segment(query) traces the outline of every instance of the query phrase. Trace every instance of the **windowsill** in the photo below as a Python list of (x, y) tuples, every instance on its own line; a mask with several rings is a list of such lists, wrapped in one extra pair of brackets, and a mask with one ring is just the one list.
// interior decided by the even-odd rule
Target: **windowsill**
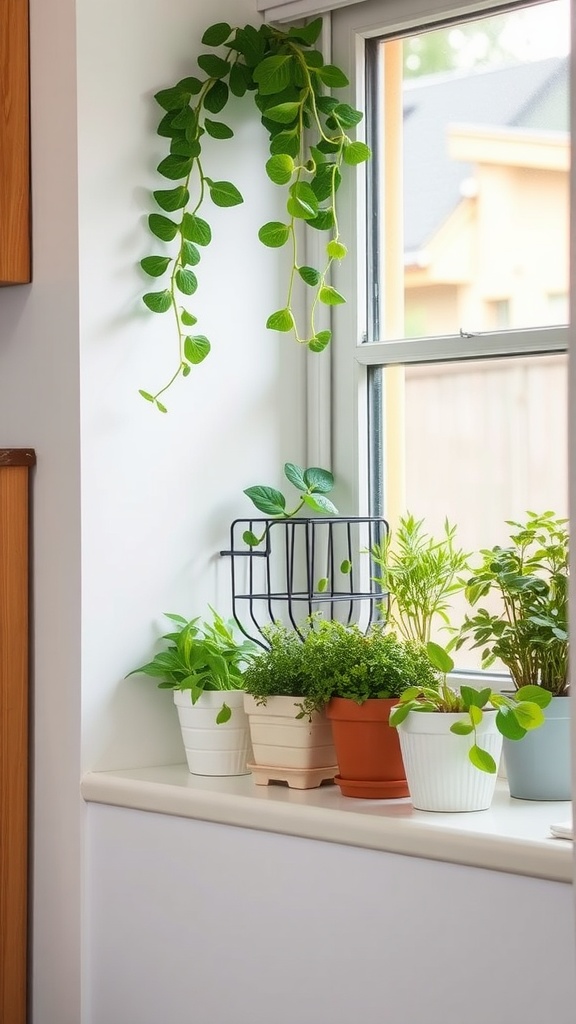
[(571, 802), (536, 802), (511, 799), (504, 780), (498, 780), (491, 809), (473, 813), (431, 813), (414, 810), (409, 800), (365, 800), (343, 797), (335, 784), (305, 791), (292, 790), (283, 785), (256, 786), (250, 775), (229, 778), (192, 776), (184, 764), (155, 767), (88, 773), (83, 777), (81, 789), (84, 800), (129, 808), (290, 835), (564, 882), (573, 881), (573, 842), (551, 837), (549, 825), (571, 819)]

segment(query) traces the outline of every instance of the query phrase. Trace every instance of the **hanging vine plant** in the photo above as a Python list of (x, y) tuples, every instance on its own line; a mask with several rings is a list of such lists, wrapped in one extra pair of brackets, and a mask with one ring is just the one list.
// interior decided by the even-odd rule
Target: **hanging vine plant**
[[(155, 98), (164, 112), (156, 132), (170, 141), (170, 153), (158, 164), (158, 173), (176, 184), (152, 192), (161, 213), (153, 212), (147, 220), (151, 234), (165, 243), (174, 243), (173, 255), (150, 255), (141, 260), (142, 270), (152, 278), (166, 277), (165, 287), (145, 293), (143, 303), (153, 312), (173, 314), (179, 347), (172, 374), (157, 392), (139, 391), (142, 397), (166, 413), (163, 396), (179, 377), (189, 376), (192, 366), (203, 361), (211, 350), (208, 337), (193, 332), (198, 321), (187, 301), (198, 289), (196, 270), (203, 248), (210, 244), (213, 235), (205, 211), (209, 201), (218, 207), (234, 207), (244, 200), (234, 183), (209, 177), (203, 162), (203, 139), (228, 140), (234, 131), (218, 117), (231, 96), (251, 94), (270, 140), (270, 154), (265, 171), (272, 182), (287, 189), (286, 220), (265, 223), (258, 232), (261, 243), (271, 248), (290, 247), (291, 255), (284, 307), (270, 313), (266, 325), (270, 330), (287, 333), (314, 352), (322, 352), (331, 341), (331, 331), (316, 329), (318, 305), (336, 306), (346, 299), (328, 283), (331, 264), (345, 257), (347, 249), (340, 236), (336, 198), (344, 165), (355, 166), (370, 158), (370, 149), (364, 142), (352, 140), (346, 133), (361, 121), (363, 113), (327, 94), (349, 85), (344, 72), (334, 65), (326, 63), (315, 45), (322, 28), (321, 18), (303, 27), (291, 27), (284, 31), (267, 25), (233, 28), (225, 22), (211, 25), (202, 36), (202, 44), (216, 51), (199, 54), (196, 62), (201, 72), (157, 93)], [(317, 268), (300, 263), (297, 224), (326, 234), (323, 264)], [(294, 311), (297, 288), (312, 289), (308, 323), (299, 325)]]

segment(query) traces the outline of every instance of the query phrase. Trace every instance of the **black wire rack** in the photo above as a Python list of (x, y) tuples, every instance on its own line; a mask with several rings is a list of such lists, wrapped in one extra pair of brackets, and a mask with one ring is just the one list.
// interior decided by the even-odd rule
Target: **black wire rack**
[[(382, 544), (388, 532), (388, 523), (381, 517), (312, 517), (285, 519), (258, 518), (233, 520), (230, 529), (230, 548), (219, 553), (231, 559), (232, 614), (241, 632), (261, 646), (267, 647), (262, 627), (278, 620), (290, 625), (303, 637), (303, 627), (310, 625), (310, 617), (317, 613), (324, 618), (337, 619), (348, 625), (354, 622), (366, 632), (373, 621), (380, 619), (387, 608), (388, 596), (378, 579), (378, 572), (370, 553), (374, 546)], [(242, 539), (246, 531), (263, 538), (257, 546), (250, 546)]]

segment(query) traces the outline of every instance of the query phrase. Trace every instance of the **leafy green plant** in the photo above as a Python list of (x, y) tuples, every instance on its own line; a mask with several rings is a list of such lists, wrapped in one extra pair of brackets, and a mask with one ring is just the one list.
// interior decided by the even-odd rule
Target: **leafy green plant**
[[(288, 462), (284, 466), (284, 474), (288, 480), (301, 493), (298, 502), (291, 510), (287, 509), (287, 500), (284, 494), (275, 488), (264, 485), (251, 486), (244, 491), (258, 510), (268, 517), (280, 519), (294, 518), (305, 506), (313, 512), (336, 515), (338, 510), (326, 495), (333, 489), (334, 483), (333, 475), (325, 469), (314, 467), (305, 469)], [(249, 547), (258, 546), (266, 538), (267, 530), (258, 538), (252, 531), (245, 531), (242, 538)]]
[(443, 537), (435, 538), (425, 533), (423, 520), (408, 514), (400, 518), (397, 530), (386, 535), (382, 542), (371, 549), (371, 556), (379, 571), (376, 580), (389, 595), (389, 607), (385, 612), (388, 623), (405, 639), (414, 639), (425, 645), (431, 638), (432, 629), (438, 619), (449, 625), (450, 597), (464, 589), (465, 581), (459, 575), (468, 569), (469, 555), (455, 545), (456, 527), (445, 520)]
[[(164, 243), (174, 243), (173, 255), (153, 254), (141, 260), (142, 270), (152, 278), (166, 278), (162, 288), (146, 292), (142, 300), (151, 312), (173, 314), (178, 345), (174, 368), (167, 382), (156, 392), (140, 390), (141, 396), (166, 413), (162, 397), (179, 377), (188, 377), (192, 367), (205, 359), (211, 348), (207, 336), (193, 332), (198, 317), (187, 308), (187, 301), (198, 289), (196, 270), (203, 249), (212, 241), (212, 228), (203, 214), (208, 201), (220, 208), (234, 207), (244, 200), (233, 182), (213, 179), (206, 173), (203, 150), (205, 140), (231, 140), (234, 131), (223, 121), (215, 118), (226, 106), (230, 98), (251, 95), (271, 144), (265, 172), (273, 183), (286, 189), (286, 219), (263, 224), (259, 231), (260, 242), (273, 249), (290, 246), (291, 256), (284, 307), (269, 314), (267, 328), (290, 335), (314, 352), (322, 352), (331, 341), (331, 331), (316, 328), (318, 306), (335, 307), (346, 300), (329, 282), (331, 264), (344, 258), (347, 250), (340, 236), (336, 198), (345, 166), (354, 167), (370, 158), (370, 148), (347, 134), (363, 119), (360, 111), (326, 93), (349, 85), (341, 69), (325, 62), (315, 45), (322, 28), (321, 18), (306, 25), (285, 30), (267, 25), (234, 28), (222, 21), (207, 28), (201, 42), (211, 50), (197, 56), (198, 72), (155, 94), (163, 113), (156, 132), (169, 142), (170, 153), (158, 164), (158, 174), (175, 184), (152, 192), (159, 211), (147, 218), (151, 234)], [(323, 263), (318, 268), (301, 264), (298, 225), (327, 234)], [(295, 293), (300, 286), (311, 291), (309, 322), (299, 328), (294, 310)]]
[[(256, 644), (248, 640), (236, 641), (233, 623), (227, 623), (211, 608), (213, 623), (202, 623), (198, 617), (188, 621), (180, 615), (166, 613), (166, 617), (174, 624), (175, 629), (161, 637), (165, 644), (164, 649), (157, 653), (150, 662), (131, 671), (128, 675), (143, 674), (159, 679), (158, 688), (189, 691), (193, 705), (204, 691), (222, 691), (244, 689), (244, 673), (258, 649)], [(219, 725), (231, 718), (231, 709), (224, 701), (216, 719)]]
[(245, 689), (263, 704), (270, 695), (286, 695), (300, 698), (298, 717), (308, 716), (325, 705), (334, 696), (345, 697), (360, 704), (370, 698), (397, 697), (410, 685), (433, 686), (437, 677), (424, 650), (417, 642), (400, 640), (392, 633), (386, 633), (382, 623), (373, 624), (365, 634), (357, 624), (346, 625), (335, 620), (323, 620), (317, 613), (295, 631), (278, 622), (262, 630), (270, 649), (261, 653), (245, 671)]
[(479, 606), (475, 613), (466, 617), (457, 640), (457, 648), (471, 637), (473, 649), (482, 647), (482, 668), (489, 668), (497, 658), (509, 669), (515, 688), (537, 685), (555, 695), (566, 695), (569, 689), (568, 672), (568, 613), (569, 541), (567, 521), (548, 511), (541, 514), (529, 511), (524, 522), (507, 521), (513, 529), (510, 535), (511, 544), (506, 547), (497, 546), (481, 552), (481, 563), (467, 583), (465, 594), (471, 606), (476, 606), (480, 599), (494, 593), (499, 598), (499, 607), (495, 612)]
[(492, 755), (478, 744), (477, 730), (487, 709), (497, 709), (495, 723), (502, 735), (512, 740), (520, 740), (530, 731), (542, 725), (544, 721), (543, 709), (551, 700), (551, 694), (537, 686), (523, 686), (511, 697), (495, 692), (489, 687), (480, 690), (463, 684), (459, 692), (448, 686), (446, 676), (454, 667), (454, 662), (446, 650), (433, 642), (429, 642), (426, 649), (431, 663), (443, 676), (441, 683), (435, 686), (413, 686), (404, 691), (398, 704), (392, 710), (389, 720), (391, 726), (396, 727), (402, 723), (411, 712), (424, 713), (461, 713), (464, 717), (450, 726), (450, 731), (459, 736), (473, 735), (473, 742), (468, 751), (469, 760), (479, 770), (492, 774), (496, 774), (497, 766)]

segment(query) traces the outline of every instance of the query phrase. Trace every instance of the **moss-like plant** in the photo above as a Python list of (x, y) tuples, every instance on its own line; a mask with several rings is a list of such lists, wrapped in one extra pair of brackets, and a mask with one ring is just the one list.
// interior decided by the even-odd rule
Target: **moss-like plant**
[[(140, 395), (163, 412), (167, 410), (161, 398), (178, 378), (188, 376), (192, 366), (203, 361), (211, 349), (207, 336), (194, 332), (198, 317), (188, 307), (188, 300), (197, 290), (196, 267), (201, 259), (201, 250), (212, 241), (212, 230), (204, 214), (209, 201), (218, 207), (234, 207), (244, 200), (234, 183), (210, 177), (203, 159), (204, 140), (230, 140), (234, 133), (228, 124), (216, 117), (226, 106), (230, 97), (251, 96), (270, 139), (270, 154), (265, 170), (271, 181), (287, 190), (286, 219), (264, 224), (259, 231), (260, 242), (273, 249), (290, 245), (291, 255), (284, 307), (269, 314), (267, 328), (289, 334), (316, 353), (324, 350), (331, 340), (331, 330), (319, 330), (316, 321), (319, 304), (335, 307), (346, 299), (328, 283), (332, 261), (344, 259), (347, 249), (340, 236), (336, 199), (344, 165), (355, 166), (370, 158), (370, 151), (364, 142), (351, 139), (347, 133), (363, 119), (360, 111), (326, 93), (349, 85), (345, 74), (336, 66), (326, 63), (315, 45), (322, 28), (321, 18), (306, 25), (283, 30), (267, 25), (234, 28), (223, 22), (208, 27), (201, 42), (211, 50), (197, 56), (198, 73), (184, 78), (154, 96), (163, 111), (157, 134), (169, 141), (169, 152), (157, 167), (159, 174), (175, 184), (152, 192), (159, 211), (149, 215), (148, 226), (155, 239), (174, 244), (173, 255), (151, 254), (140, 261), (143, 272), (154, 278), (165, 278), (162, 288), (145, 292), (144, 303), (153, 313), (172, 313), (178, 343), (173, 369), (165, 383), (156, 391), (141, 390)], [(298, 224), (325, 233), (324, 261), (318, 268), (303, 264), (298, 249)], [(310, 315), (306, 325), (298, 325), (294, 311), (296, 290), (300, 287), (311, 289)]]
[(296, 631), (277, 623), (262, 630), (270, 648), (258, 655), (247, 668), (244, 678), (244, 688), (263, 704), (269, 696), (282, 695), (299, 697), (297, 717), (309, 716), (322, 707), (334, 696), (348, 698), (360, 704), (371, 698), (397, 698), (408, 686), (433, 687), (437, 684), (437, 675), (421, 645), (413, 641), (403, 641), (379, 623), (373, 625), (365, 634), (357, 624), (347, 625), (334, 620), (322, 620), (319, 615), (314, 615)]

